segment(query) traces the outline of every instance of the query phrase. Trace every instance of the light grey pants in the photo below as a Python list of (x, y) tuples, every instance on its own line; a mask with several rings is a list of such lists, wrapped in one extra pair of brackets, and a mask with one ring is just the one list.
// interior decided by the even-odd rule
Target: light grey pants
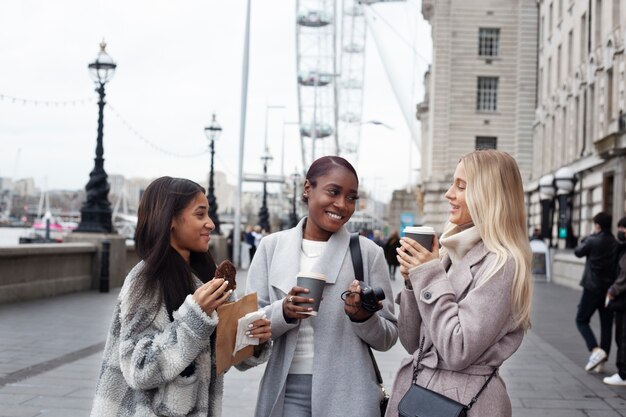
[(283, 417), (312, 417), (311, 403), (312, 381), (312, 374), (288, 374), (286, 382), (285, 394), (283, 412)]

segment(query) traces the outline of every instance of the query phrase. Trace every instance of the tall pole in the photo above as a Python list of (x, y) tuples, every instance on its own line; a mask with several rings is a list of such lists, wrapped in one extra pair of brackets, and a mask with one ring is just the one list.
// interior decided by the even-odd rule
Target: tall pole
[(240, 251), (241, 241), (241, 204), (243, 177), (243, 166), (246, 120), (248, 78), (249, 58), (250, 24), (250, 18), (251, 0), (247, 0), (246, 21), (244, 41), (244, 51), (242, 69), (241, 109), (239, 150), (238, 173), (238, 179), (235, 206), (235, 220), (233, 238), (233, 254), (234, 262), (237, 267), (241, 267)]
[(294, 173), (292, 177), (293, 181), (293, 188), (292, 207), (292, 211), (290, 215), (290, 224), (291, 228), (296, 226), (298, 222), (298, 218), (296, 210), (297, 188), (298, 190), (297, 185), (300, 177), (297, 173), (298, 172)]
[(267, 168), (269, 160), (273, 158), (269, 154), (267, 147), (265, 153), (262, 157), (263, 163), (263, 186), (262, 205), (258, 213), (259, 223), (262, 229), (269, 233), (271, 231), (269, 221), (269, 214), (267, 206), (267, 191), (266, 187), (267, 183)]
[(98, 104), (99, 112), (97, 134), (96, 156), (94, 160), (94, 167), (90, 174), (90, 179), (86, 186), (86, 194), (87, 200), (81, 209), (81, 221), (75, 232), (109, 233), (113, 233), (112, 218), (112, 211), (108, 199), (109, 185), (107, 179), (107, 175), (104, 169), (103, 146), (103, 115), (105, 103), (105, 86), (103, 82), (99, 82), (96, 90), (99, 95), (99, 99)]
[(207, 197), (209, 205), (209, 216), (215, 225), (214, 233), (217, 235), (221, 235), (221, 230), (219, 217), (218, 212), (218, 206), (214, 192), (214, 166), (215, 140), (213, 137), (210, 142), (211, 160), (209, 180), (208, 196)]

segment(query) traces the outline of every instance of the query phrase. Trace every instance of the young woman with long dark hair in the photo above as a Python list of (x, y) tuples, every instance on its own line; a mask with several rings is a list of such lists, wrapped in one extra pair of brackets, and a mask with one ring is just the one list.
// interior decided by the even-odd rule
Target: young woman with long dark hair
[[(91, 416), (220, 416), (224, 376), (215, 374), (215, 331), (218, 321), (217, 308), (232, 295), (224, 279), (214, 277), (216, 267), (209, 250), (210, 233), (215, 227), (208, 214), (208, 203), (203, 187), (189, 180), (162, 176), (148, 186), (140, 202), (135, 239), (136, 250), (141, 260), (129, 273), (121, 290), (106, 345)], [(258, 357), (252, 357), (242, 364), (240, 368), (254, 366), (265, 361), (269, 355), (270, 322), (261, 318), (250, 330), (251, 336), (259, 338), (262, 348), (257, 350)]]

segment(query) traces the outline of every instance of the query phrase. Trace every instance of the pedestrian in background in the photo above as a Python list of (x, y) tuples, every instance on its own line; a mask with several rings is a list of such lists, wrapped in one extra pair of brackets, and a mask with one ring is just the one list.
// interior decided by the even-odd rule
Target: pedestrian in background
[[(140, 201), (135, 239), (136, 251), (141, 260), (129, 273), (121, 290), (106, 344), (91, 415), (95, 417), (114, 416), (220, 416), (224, 376), (215, 374), (215, 331), (218, 321), (216, 309), (232, 295), (223, 278), (214, 278), (216, 267), (209, 250), (210, 233), (215, 227), (208, 214), (208, 202), (203, 188), (194, 182), (185, 179), (161, 177), (147, 187)], [(258, 339), (262, 347), (239, 368), (244, 369), (264, 362), (269, 355), (270, 322), (262, 319), (255, 322), (250, 334)]]
[[(279, 417), (344, 416), (379, 417), (382, 392), (377, 382), (368, 348), (383, 351), (390, 349), (397, 341), (397, 329), (390, 282), (382, 249), (366, 238), (359, 238), (363, 261), (364, 285), (383, 288), (385, 298), (379, 311), (368, 311), (360, 305), (361, 284), (355, 278), (349, 250), (350, 234), (345, 225), (354, 213), (358, 197), (358, 176), (350, 163), (341, 157), (327, 156), (315, 160), (308, 170), (304, 184), (303, 202), (308, 206), (308, 214), (294, 228), (269, 235), (262, 240), (249, 270), (246, 292), (257, 292), (259, 303), (271, 320), (274, 348), (259, 389), (255, 417)], [(306, 315), (312, 310), (298, 304), (313, 301), (299, 294), (309, 290), (296, 286), (298, 271), (311, 271), (325, 274), (327, 279), (317, 316)], [(351, 292), (350, 303), (345, 305), (341, 295), (347, 290)]]
[(400, 247), (400, 240), (398, 230), (393, 230), (384, 246), (384, 250), (385, 258), (387, 262), (389, 268), (389, 272), (391, 280), (395, 280), (396, 271), (399, 264), (397, 257), (397, 253), (396, 249)]
[(609, 385), (626, 386), (626, 217), (622, 217), (617, 225), (618, 256), (617, 277), (615, 281), (608, 290), (607, 297), (609, 300), (608, 308), (614, 312), (615, 328), (615, 339), (617, 346), (617, 353), (616, 364), (618, 372), (611, 376), (603, 378), (603, 382)]
[[(593, 217), (594, 227), (593, 233), (586, 238), (575, 248), (574, 252), (577, 257), (586, 257), (585, 266), (580, 284), (583, 289), (576, 317), (576, 325), (584, 340), (588, 349), (591, 353), (585, 368), (586, 371), (604, 372), (604, 365), (610, 352), (612, 331), (613, 315), (605, 306), (606, 296), (608, 290), (615, 280), (617, 243), (611, 232), (612, 216), (604, 212), (600, 212)], [(597, 310), (600, 318), (600, 345), (598, 345), (597, 340), (589, 324), (592, 316)]]
[(435, 236), (432, 252), (406, 236), (401, 239), (402, 249), (398, 250), (400, 270), (405, 280), (405, 287), (400, 294), (399, 334), (401, 343), (413, 355), (402, 362), (397, 374), (386, 417), (398, 417), (398, 403), (412, 385), (415, 365), (417, 373), (416, 384), (466, 405), (477, 395), (477, 400), (466, 416), (489, 416), (508, 417), (512, 415), (511, 403), (504, 383), (497, 371), (505, 360), (517, 350), (530, 323), (532, 284), (530, 269), (531, 254), (527, 235), (523, 185), (517, 164), (509, 154), (493, 150), (480, 150), (463, 156), (456, 168), (452, 184), (445, 195), (450, 204), (449, 224), (441, 237), (442, 253), (439, 248), (439, 241)]
[(246, 232), (245, 239), (245, 241), (249, 248), (249, 262), (251, 263), (256, 251), (257, 247), (255, 243), (256, 239), (255, 238), (254, 229), (252, 225), (248, 225)]
[(376, 228), (373, 232), (373, 237), (372, 239), (378, 246), (383, 247), (384, 247), (385, 241), (382, 236), (381, 233), (381, 231), (377, 229)]

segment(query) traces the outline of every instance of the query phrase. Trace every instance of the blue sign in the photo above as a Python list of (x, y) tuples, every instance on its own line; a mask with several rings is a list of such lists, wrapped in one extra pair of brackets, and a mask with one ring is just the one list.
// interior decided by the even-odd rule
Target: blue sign
[(413, 226), (414, 224), (414, 214), (409, 212), (404, 212), (406, 213), (401, 213), (400, 218), (400, 228), (401, 236), (405, 236), (404, 235), (403, 231), (406, 226)]

